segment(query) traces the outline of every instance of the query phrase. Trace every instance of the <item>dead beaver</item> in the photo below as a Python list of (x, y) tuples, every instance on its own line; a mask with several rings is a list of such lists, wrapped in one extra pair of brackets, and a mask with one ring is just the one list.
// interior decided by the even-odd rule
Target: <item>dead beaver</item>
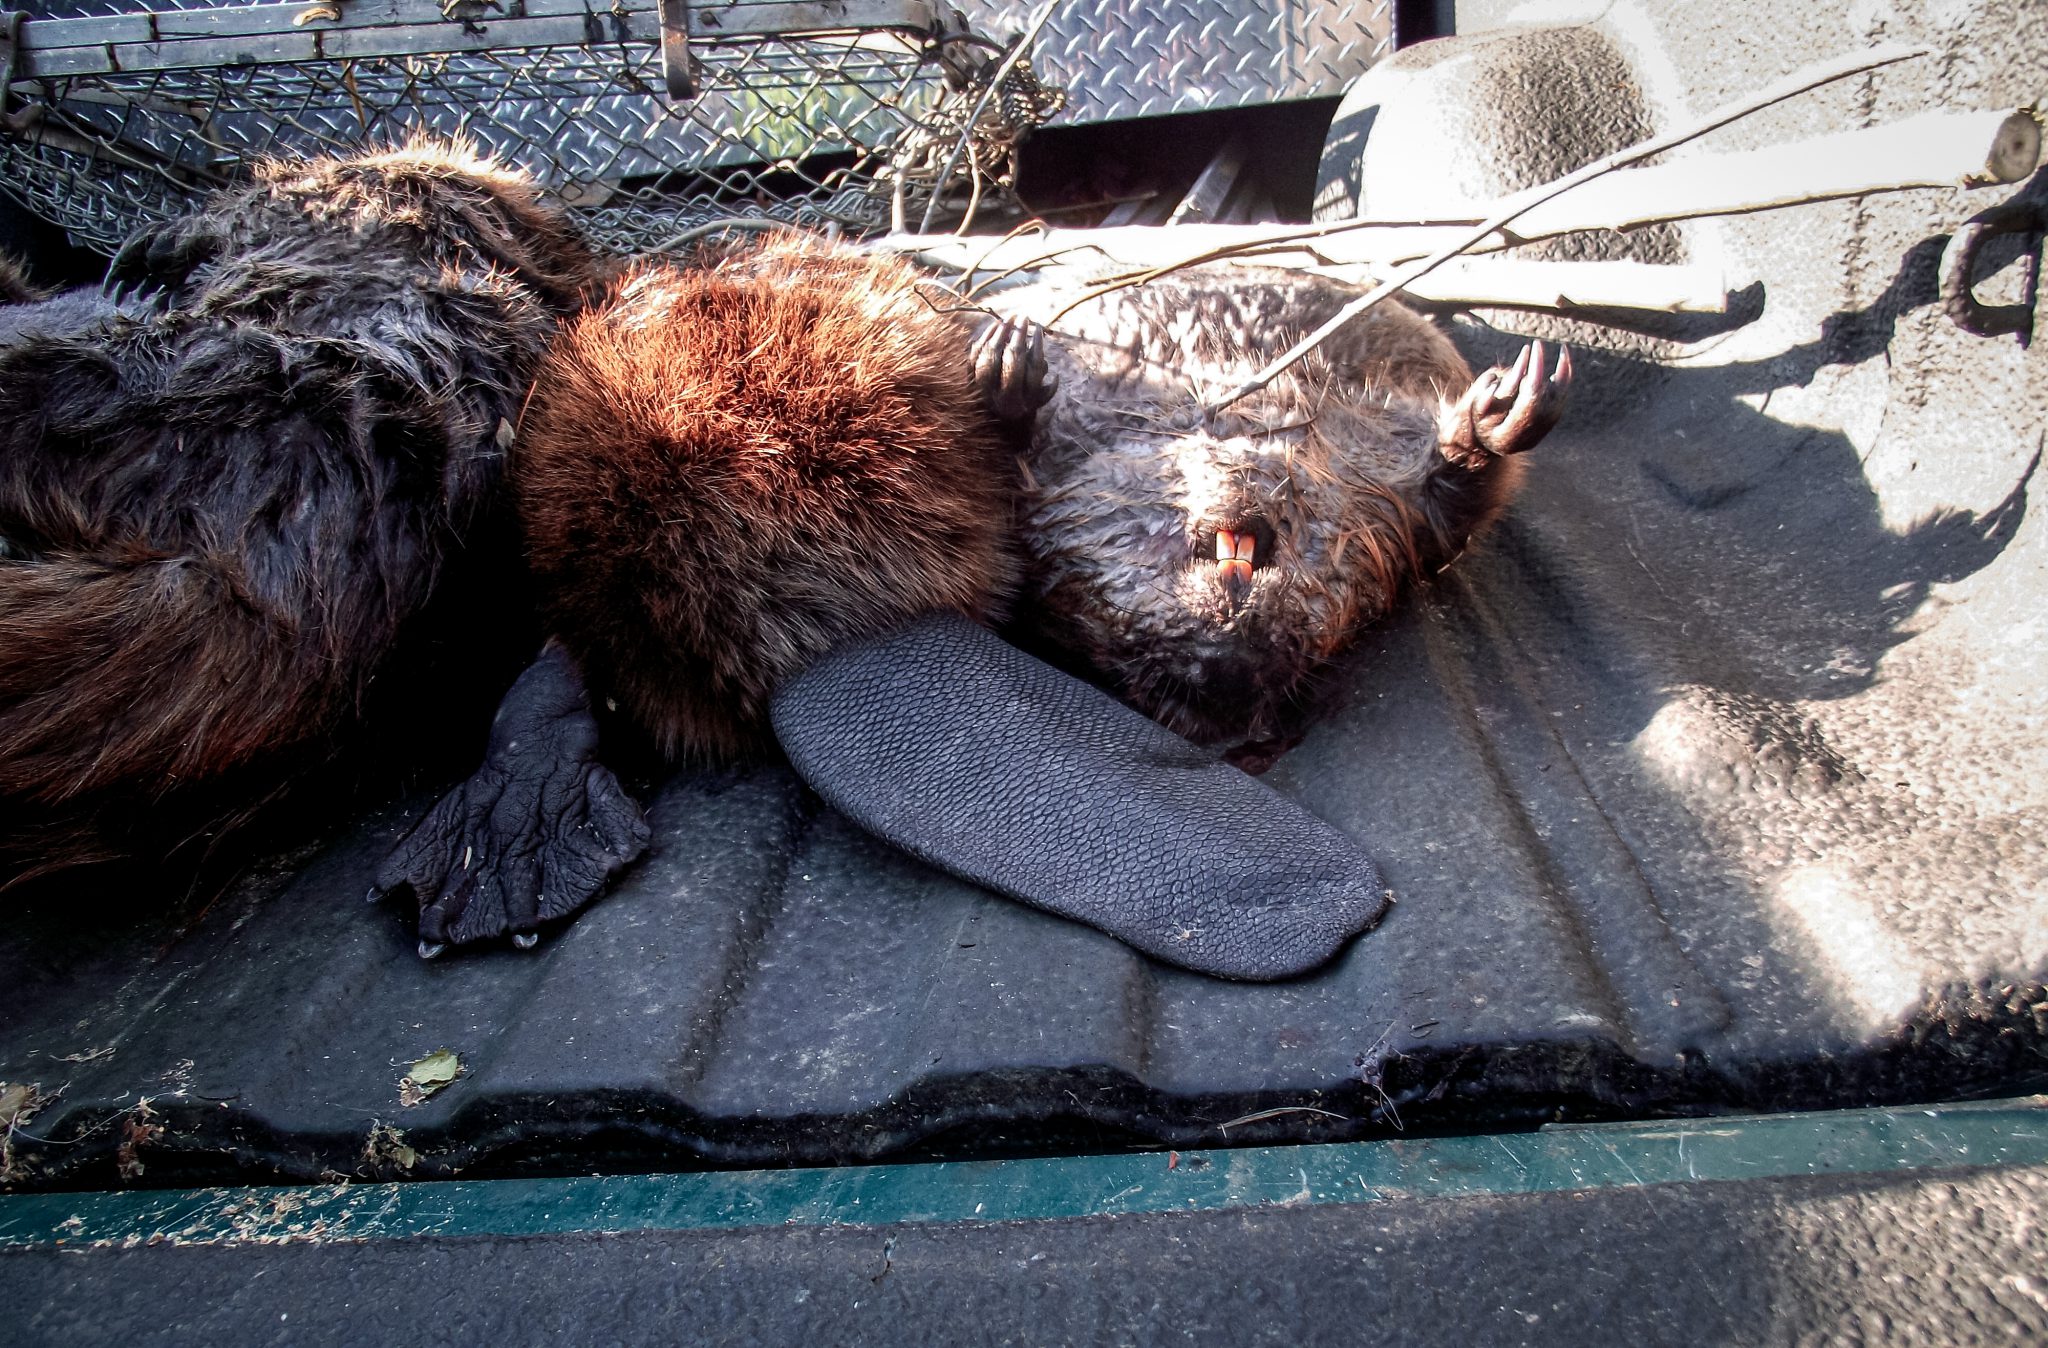
[(434, 808), (384, 862), (371, 897), (404, 890), (418, 899), (421, 955), (503, 932), (530, 949), (540, 924), (589, 902), (650, 840), (638, 807), (601, 761), (591, 690), (673, 758), (702, 761), (779, 744), (802, 779), (859, 826), (954, 875), (1098, 928), (1157, 958), (1224, 978), (1284, 978), (1318, 965), (1386, 911), (1385, 889), (1357, 842), (1099, 691), (1005, 644), (976, 621), (998, 617), (1018, 575), (1013, 515), (1017, 471), (999, 421), (1027, 419), (1046, 391), (1040, 340), (1028, 325), (984, 321), (893, 263), (811, 239), (781, 238), (690, 269), (646, 268), (560, 331), (515, 441), (511, 475), (553, 642), (504, 699), (482, 767)]
[(361, 709), (499, 486), (503, 438), (559, 317), (592, 281), (599, 263), (560, 210), (543, 202), (530, 180), (446, 145), (416, 144), (399, 150), (262, 167), (251, 185), (219, 195), (199, 214), (142, 232), (114, 259), (107, 296), (73, 292), (0, 316), (0, 857), (18, 875), (210, 831), (319, 758)]
[(782, 238), (694, 269), (647, 268), (560, 332), (515, 443), (511, 474), (554, 642), (505, 698), (481, 769), (437, 805), (385, 861), (372, 894), (413, 893), (423, 955), (505, 931), (530, 948), (542, 922), (574, 912), (648, 845), (640, 810), (601, 761), (591, 691), (674, 758), (701, 761), (779, 744), (806, 783), (863, 829), (952, 874), (1095, 927), (1155, 957), (1225, 978), (1280, 978), (1320, 964), (1386, 910), (1384, 886), (1356, 841), (1095, 689), (1005, 644), (978, 622), (999, 616), (1018, 575), (1013, 515), (1017, 468), (997, 419), (1028, 415), (1044, 385), (1032, 331), (972, 316), (899, 265), (814, 240)]
[(780, 683), (831, 649), (936, 610), (987, 621), (1003, 614), (1021, 573), (1012, 524), (1014, 466), (972, 367), (969, 324), (939, 305), (904, 264), (791, 233), (725, 252), (691, 267), (650, 264), (622, 279), (604, 299), (561, 327), (518, 429), (510, 474), (553, 647), (508, 695), (485, 768), (437, 806), (386, 863), (375, 894), (407, 889), (419, 897), (422, 953), (510, 930), (525, 945), (541, 921), (575, 910), (646, 843), (637, 808), (600, 763), (585, 684), (673, 760), (705, 764), (772, 747), (767, 706)]
[(1207, 416), (1203, 399), (1240, 384), (1359, 294), (1323, 276), (1265, 269), (1196, 268), (1067, 309), (1084, 290), (1043, 282), (1000, 292), (987, 301), (998, 313), (1054, 323), (1044, 345), (1051, 375), (1028, 447), (1023, 534), (1031, 563), (1023, 627), (1071, 660), (1099, 673), (1132, 705), (1200, 743), (1237, 743), (1232, 760), (1256, 772), (1293, 739), (1316, 673), (1391, 607), (1407, 581), (1447, 565), (1512, 496), (1521, 473), (1515, 456), (1533, 447), (1559, 418), (1572, 376), (1568, 351), (1550, 363), (1541, 343), (1526, 347), (1512, 366), (1474, 376), (1448, 339), (1426, 319), (1390, 301), (1370, 309), (1263, 391)]

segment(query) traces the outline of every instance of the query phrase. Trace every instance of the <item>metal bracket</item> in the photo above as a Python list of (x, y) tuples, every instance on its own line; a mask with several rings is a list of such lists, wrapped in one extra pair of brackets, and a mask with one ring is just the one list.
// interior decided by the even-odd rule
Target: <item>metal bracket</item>
[(692, 60), (689, 49), (690, 17), (689, 0), (658, 0), (661, 57), (666, 89), (671, 99), (681, 101), (695, 98), (698, 92)]
[(0, 11), (0, 133), (20, 136), (41, 122), (43, 106), (31, 100), (18, 110), (9, 110), (10, 92), (17, 70), (22, 27), (27, 14), (23, 11)]
[(971, 86), (975, 77), (988, 63), (991, 51), (1000, 57), (1000, 44), (975, 38), (967, 20), (960, 10), (948, 3), (936, 5), (926, 39), (935, 50), (935, 55), (947, 86), (955, 94)]
[[(2048, 229), (2048, 209), (2040, 202), (2014, 199), (1982, 211), (1957, 230), (1944, 251), (1940, 272), (1940, 296), (1949, 318), (1963, 331), (1985, 337), (2016, 333), (2024, 346), (2030, 341), (2033, 326), (2044, 229)], [(1996, 236), (2016, 233), (2037, 235), (2023, 255), (2024, 299), (2020, 304), (1991, 306), (1978, 301), (1973, 290), (1975, 269), (1982, 247)]]
[(0, 100), (4, 100), (7, 91), (14, 81), (21, 28), (26, 15), (24, 11), (0, 11)]

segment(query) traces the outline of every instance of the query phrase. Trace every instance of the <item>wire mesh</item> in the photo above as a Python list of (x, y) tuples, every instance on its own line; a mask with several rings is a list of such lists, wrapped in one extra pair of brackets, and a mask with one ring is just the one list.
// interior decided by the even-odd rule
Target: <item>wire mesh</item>
[[(678, 101), (665, 97), (659, 46), (645, 39), (607, 37), (604, 14), (590, 14), (584, 43), (463, 53), (84, 75), (16, 82), (13, 123), (26, 129), (0, 138), (0, 184), (83, 246), (110, 252), (140, 224), (188, 212), (205, 191), (235, 181), (262, 157), (343, 152), (398, 141), (417, 131), (460, 135), (533, 173), (581, 210), (595, 239), (622, 251), (645, 250), (696, 224), (737, 216), (765, 216), (865, 233), (887, 224), (898, 177), (920, 204), (934, 188), (931, 146), (956, 143), (980, 89), (949, 87), (939, 56), (945, 41), (894, 32), (766, 37), (691, 45), (700, 96)], [(1015, 143), (1017, 126), (977, 127), (978, 148), (954, 176), (984, 175), (979, 191), (1000, 193), (1002, 165), (989, 162)], [(1034, 124), (1058, 110), (1057, 94), (1012, 98), (1007, 83), (991, 115)], [(979, 67), (991, 74), (993, 43), (978, 42)]]

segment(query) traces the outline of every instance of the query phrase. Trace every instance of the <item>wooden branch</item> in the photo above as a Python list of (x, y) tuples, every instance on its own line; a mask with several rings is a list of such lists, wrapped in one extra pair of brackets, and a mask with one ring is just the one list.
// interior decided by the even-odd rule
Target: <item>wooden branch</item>
[(1752, 212), (1791, 205), (1915, 188), (2010, 184), (2031, 175), (2040, 161), (2042, 126), (2029, 111), (1928, 113), (1891, 124), (1734, 153), (1694, 156), (1672, 163), (1613, 174), (1533, 209), (1514, 223), (1517, 237), (1544, 237), (1588, 228), (1625, 229), (1652, 222)]
[(1413, 281), (1547, 201), (1601, 175), (1680, 145), (1740, 118), (1817, 87), (1896, 62), (1927, 54), (1930, 49), (1887, 46), (1803, 69), (1752, 96), (1729, 103), (1671, 133), (1654, 137), (1589, 164), (1554, 182), (1511, 197), (1471, 231), (1423, 259), (1407, 265), (1368, 294), (1348, 304), (1333, 317), (1247, 381), (1204, 405), (1210, 415), (1262, 388), (1347, 323)]
[[(1717, 215), (1734, 215), (1826, 200), (1929, 187), (1975, 187), (2020, 181), (2036, 171), (2043, 137), (2037, 114), (2024, 110), (1930, 113), (1895, 123), (1739, 152), (1692, 156), (1675, 163), (1615, 172), (1532, 209), (1514, 223), (1515, 241)], [(1387, 265), (1426, 255), (1470, 230), (1496, 205), (1461, 221), (1351, 221), (1319, 226), (1186, 226), (1016, 231), (998, 241), (941, 236), (894, 235), (873, 245), (915, 255), (926, 266), (1000, 278), (1079, 256), (1094, 258), (1093, 279), (1141, 280), (1207, 259), (1243, 264), (1313, 269), (1367, 285), (1384, 280)], [(1695, 268), (1626, 263), (1568, 263), (1466, 258), (1404, 286), (1405, 292), (1432, 302), (1564, 310), (1585, 307), (1692, 313), (1726, 312), (1726, 286)], [(1496, 232), (1467, 252), (1498, 251), (1512, 241)]]
[[(1675, 220), (1747, 213), (1806, 203), (1928, 187), (1975, 187), (2023, 180), (2038, 166), (2042, 134), (2036, 115), (2023, 110), (1926, 114), (1897, 123), (1740, 152), (1693, 156), (1675, 163), (1615, 172), (1532, 210), (1515, 223), (1513, 241), (1496, 233), (1466, 251), (1496, 252), (1512, 243), (1591, 229), (1619, 230)], [(942, 269), (988, 269), (1002, 276), (1086, 252), (1103, 262), (1095, 273), (1162, 274), (1205, 259), (1271, 266), (1334, 269), (1354, 274), (1421, 257), (1470, 231), (1485, 209), (1462, 221), (1349, 221), (1317, 226), (1184, 225), (1167, 230), (1152, 226), (1015, 232), (998, 243), (947, 236), (896, 235), (876, 243)], [(1502, 303), (1488, 278), (1470, 296), (1416, 286), (1411, 292), (1445, 302)], [(1601, 307), (1661, 307), (1662, 283), (1652, 283), (1643, 305), (1600, 300)], [(1559, 278), (1559, 293), (1584, 303), (1585, 281)], [(1553, 283), (1510, 281), (1518, 295)]]
[[(1458, 259), (1404, 288), (1404, 293), (1424, 302), (1465, 306), (1494, 306), (1564, 312), (1594, 309), (1680, 314), (1722, 314), (1728, 312), (1730, 285), (1720, 268), (1705, 264), (1664, 265), (1629, 261), (1555, 261), (1500, 257)], [(1035, 270), (1024, 265), (986, 274), (978, 266), (987, 248), (973, 246), (983, 241), (955, 239), (934, 243), (914, 256), (921, 266), (953, 274), (964, 300), (1005, 287), (1018, 273)], [(1289, 268), (1330, 276), (1353, 285), (1372, 286), (1383, 276), (1357, 264), (1325, 264), (1305, 254)], [(1094, 262), (1054, 259), (1043, 261), (1037, 270), (1069, 273), (1079, 285), (1101, 277), (1100, 256), (1087, 249), (1075, 249), (1077, 256)], [(1226, 264), (1267, 265), (1266, 258), (1224, 258)]]
[[(1704, 264), (1661, 265), (1631, 261), (1549, 261), (1514, 258), (1458, 259), (1404, 286), (1403, 293), (1427, 302), (1468, 306), (1492, 306), (1566, 312), (1590, 308), (1676, 314), (1726, 314), (1731, 290), (1720, 267)], [(1314, 270), (1373, 285), (1379, 278), (1359, 275), (1355, 267), (1319, 267)]]

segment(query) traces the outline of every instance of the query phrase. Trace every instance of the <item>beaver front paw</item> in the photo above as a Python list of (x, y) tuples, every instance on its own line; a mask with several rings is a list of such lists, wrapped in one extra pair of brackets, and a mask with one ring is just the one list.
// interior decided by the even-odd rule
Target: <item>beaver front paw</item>
[(206, 216), (196, 216), (149, 226), (130, 236), (112, 256), (101, 289), (117, 305), (149, 303), (160, 297), (173, 301), (197, 270), (217, 260), (229, 245), (218, 221)]
[(369, 896), (373, 902), (405, 889), (419, 899), (419, 954), (431, 959), (452, 943), (468, 943), (510, 932), (521, 949), (537, 945), (539, 924), (572, 913), (601, 893), (612, 875), (644, 852), (650, 834), (639, 807), (595, 756), (599, 736), (583, 685), (569, 656), (552, 645), (507, 693), (494, 723), (485, 764), (446, 797), (387, 856)]
[(1548, 372), (1546, 347), (1539, 340), (1524, 347), (1509, 368), (1494, 367), (1480, 374), (1457, 404), (1445, 410), (1441, 447), (1446, 458), (1465, 467), (1477, 467), (1489, 457), (1523, 453), (1535, 447), (1558, 422), (1567, 403), (1573, 372), (1569, 347), (1560, 347), (1554, 372)]
[(1012, 317), (985, 321), (970, 342), (970, 358), (976, 379), (993, 414), (1002, 421), (1027, 425), (1058, 390), (1059, 381), (1049, 373), (1044, 350), (1045, 329), (1032, 321)]

